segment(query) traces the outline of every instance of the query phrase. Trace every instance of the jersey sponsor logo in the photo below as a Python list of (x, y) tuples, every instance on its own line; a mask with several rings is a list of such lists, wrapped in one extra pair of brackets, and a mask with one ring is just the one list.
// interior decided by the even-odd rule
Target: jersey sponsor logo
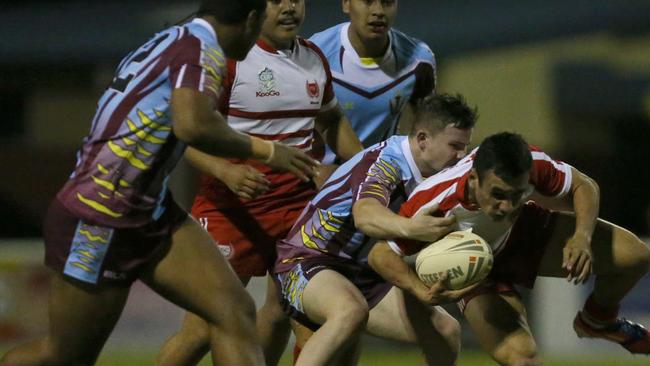
[(306, 90), (308, 95), (312, 98), (318, 98), (320, 95), (320, 91), (319, 86), (316, 80), (312, 81), (314, 82), (310, 82), (307, 79), (306, 84)]
[(263, 97), (280, 96), (280, 92), (275, 89), (276, 84), (273, 71), (270, 68), (266, 67), (258, 74), (259, 85), (259, 89), (256, 93), (256, 97)]

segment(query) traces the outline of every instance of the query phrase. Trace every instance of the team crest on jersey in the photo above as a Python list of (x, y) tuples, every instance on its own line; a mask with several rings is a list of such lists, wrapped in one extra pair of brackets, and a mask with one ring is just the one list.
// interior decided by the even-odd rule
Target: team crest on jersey
[(270, 68), (266, 67), (258, 74), (259, 84), (259, 88), (256, 93), (256, 97), (280, 96), (280, 92), (275, 89), (276, 84), (273, 71)]
[(319, 86), (316, 80), (312, 82), (306, 81), (306, 90), (308, 95), (312, 98), (318, 98), (320, 95), (320, 91)]

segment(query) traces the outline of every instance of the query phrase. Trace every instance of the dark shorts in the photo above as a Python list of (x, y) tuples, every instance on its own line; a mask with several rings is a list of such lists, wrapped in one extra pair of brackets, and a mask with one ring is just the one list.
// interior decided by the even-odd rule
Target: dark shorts
[(533, 203), (527, 203), (516, 221), (508, 238), (502, 250), (495, 255), (493, 268), (484, 285), (480, 286), (465, 296), (460, 305), (462, 310), (471, 299), (484, 293), (497, 293), (516, 292), (514, 285), (521, 286), (532, 289), (536, 280), (539, 267), (549, 242), (558, 213), (543, 208)]
[(371, 309), (380, 302), (393, 286), (368, 267), (343, 259), (328, 257), (329, 258), (307, 259), (300, 261), (289, 271), (276, 274), (274, 278), (281, 291), (281, 302), (285, 312), (298, 322), (314, 331), (318, 329), (320, 325), (311, 321), (305, 313), (302, 301), (302, 296), (307, 283), (319, 272), (327, 269), (335, 271), (344, 276), (358, 288), (366, 300)]
[(46, 215), (44, 226), (45, 256), (45, 264), (67, 277), (93, 285), (113, 284), (122, 285), (129, 285), (139, 277), (142, 270), (148, 263), (164, 254), (171, 240), (172, 233), (186, 220), (188, 214), (169, 196), (162, 216), (156, 221), (142, 227), (118, 229), (89, 223), (75, 216), (56, 199), (51, 204)]
[(277, 210), (261, 214), (252, 214), (243, 207), (219, 209), (212, 208), (208, 209), (195, 205), (192, 209), (192, 214), (210, 234), (215, 241), (220, 251), (228, 260), (235, 272), (241, 276), (262, 276), (271, 271), (276, 259), (276, 242), (286, 237), (293, 224), (300, 215), (302, 208), (297, 208), (286, 210)]

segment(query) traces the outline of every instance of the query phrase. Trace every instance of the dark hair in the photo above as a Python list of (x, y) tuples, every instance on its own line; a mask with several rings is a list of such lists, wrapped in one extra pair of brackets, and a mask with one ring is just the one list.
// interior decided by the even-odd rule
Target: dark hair
[(419, 100), (415, 106), (415, 120), (410, 134), (414, 136), (418, 129), (423, 127), (433, 131), (441, 130), (450, 125), (460, 129), (468, 129), (473, 128), (478, 117), (478, 112), (476, 107), (470, 108), (467, 104), (463, 96), (459, 94), (454, 95), (444, 94), (433, 94)]
[(197, 16), (204, 16), (206, 15), (213, 16), (220, 22), (227, 24), (237, 24), (245, 21), (249, 13), (254, 10), (258, 11), (260, 13), (264, 12), (266, 8), (266, 0), (201, 0), (197, 14)]
[(518, 134), (507, 132), (502, 132), (488, 137), (480, 144), (473, 163), (473, 167), (476, 171), (480, 182), (488, 170), (493, 169), (496, 176), (506, 181), (513, 179), (529, 172), (532, 166), (532, 155), (528, 143)]

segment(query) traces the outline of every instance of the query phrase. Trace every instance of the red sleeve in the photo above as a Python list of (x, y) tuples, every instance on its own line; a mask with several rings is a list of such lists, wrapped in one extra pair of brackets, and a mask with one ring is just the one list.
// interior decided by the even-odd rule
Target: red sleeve
[(232, 59), (227, 60), (225, 77), (222, 86), (222, 92), (219, 97), (218, 108), (219, 112), (225, 116), (228, 114), (230, 99), (237, 68), (237, 61)]
[(561, 161), (554, 160), (548, 155), (534, 146), (530, 146), (531, 152), (533, 159), (533, 165), (531, 170), (530, 181), (537, 191), (546, 196), (562, 196), (566, 194), (570, 191), (572, 177), (571, 172), (571, 166)]
[(313, 50), (317, 54), (321, 60), (324, 69), (326, 74), (326, 82), (325, 82), (323, 98), (321, 105), (326, 105), (332, 101), (335, 97), (332, 80), (332, 75), (329, 63), (322, 51), (317, 45), (310, 41), (299, 37), (299, 42)]

